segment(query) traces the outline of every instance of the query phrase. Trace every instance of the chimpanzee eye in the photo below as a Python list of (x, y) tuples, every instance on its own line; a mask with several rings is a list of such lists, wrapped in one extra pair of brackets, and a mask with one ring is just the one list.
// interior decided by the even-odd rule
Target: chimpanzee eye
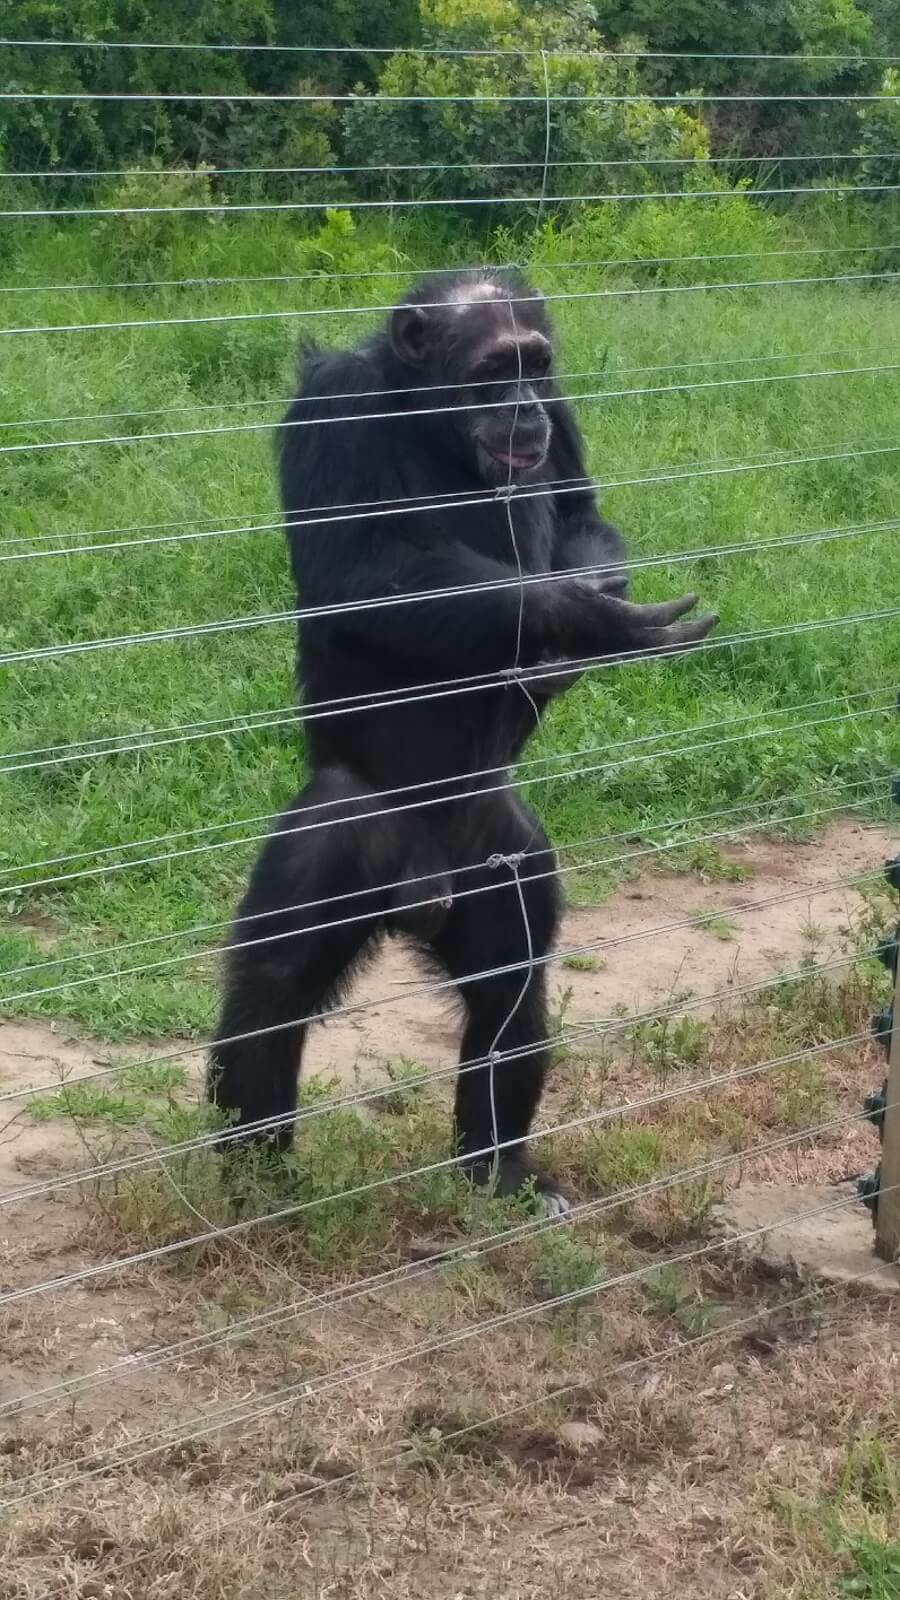
[(526, 376), (533, 379), (540, 379), (547, 376), (550, 366), (550, 351), (546, 348), (540, 348), (529, 350), (525, 370)]
[(518, 376), (518, 366), (513, 370), (509, 357), (505, 352), (488, 358), (479, 365), (474, 374), (474, 381), (481, 383), (490, 383), (513, 382)]

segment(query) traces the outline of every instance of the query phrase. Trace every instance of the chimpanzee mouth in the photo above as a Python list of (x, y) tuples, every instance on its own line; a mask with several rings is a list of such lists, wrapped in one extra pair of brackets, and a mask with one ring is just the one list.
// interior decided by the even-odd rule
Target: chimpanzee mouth
[(546, 451), (541, 447), (530, 452), (511, 452), (488, 448), (487, 453), (503, 467), (524, 471), (536, 468), (544, 462)]

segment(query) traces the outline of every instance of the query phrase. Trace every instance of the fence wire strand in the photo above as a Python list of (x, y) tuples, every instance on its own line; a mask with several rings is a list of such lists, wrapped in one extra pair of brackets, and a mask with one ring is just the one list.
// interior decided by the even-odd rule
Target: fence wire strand
[[(487, 1235), (475, 1236), (426, 1256), (304, 1298), (237, 1318), (222, 1327), (130, 1355), (75, 1379), (65, 1380), (0, 1404), (0, 1416), (19, 1413), (58, 1400), (72, 1401), (91, 1388), (136, 1370), (150, 1370), (198, 1352), (207, 1352), (261, 1329), (280, 1327), (345, 1305), (378, 1289), (433, 1275), (453, 1260), (480, 1258), (498, 1249), (542, 1234), (558, 1225), (558, 1217), (539, 1216)], [(778, 1070), (868, 1041), (869, 1034), (854, 1034), (725, 1073), (664, 1089), (608, 1109), (612, 1120), (717, 1089), (725, 1089), (765, 1072)], [(567, 1221), (578, 1222), (590, 1219), (598, 1208), (608, 1208), (609, 1196), (573, 1203)], [(48, 1192), (45, 1184), (2, 1197), (4, 1204), (40, 1196)], [(77, 1181), (94, 1180), (97, 1175), (95, 1169), (85, 1169)], [(104, 1168), (105, 1177), (122, 1170), (118, 1163)], [(175, 1153), (166, 1149), (166, 1160)]]
[[(435, 1176), (490, 1168), (495, 1179), (503, 1156), (518, 1155), (526, 1136), (506, 1137), (495, 1100), (495, 1071), (553, 1048), (615, 1044), (638, 1038), (639, 1030), (694, 1012), (791, 993), (792, 985), (827, 985), (835, 974), (851, 974), (880, 954), (869, 917), (853, 931), (841, 930), (840, 953), (738, 984), (736, 960), (728, 981), (705, 993), (671, 991), (666, 999), (624, 1015), (621, 1011), (556, 1025), (542, 1019), (540, 1038), (515, 1036), (532, 985), (540, 983), (550, 963), (634, 947), (638, 952), (666, 935), (713, 926), (723, 914), (720, 906), (607, 935), (594, 934), (548, 953), (534, 938), (527, 890), (533, 881), (649, 860), (671, 860), (671, 852), (743, 839), (778, 823), (809, 823), (851, 811), (857, 814), (887, 799), (887, 777), (876, 770), (866, 777), (829, 777), (808, 797), (792, 793), (568, 842), (569, 860), (525, 876), (524, 864), (538, 852), (548, 853), (535, 819), (530, 837), (510, 836), (509, 844), (483, 860), (469, 859), (452, 868), (453, 899), (500, 893), (516, 937), (487, 952), (490, 963), (448, 976), (400, 980), (392, 994), (316, 1007), (304, 994), (305, 1013), (217, 1040), (217, 1046), (266, 1039), (330, 1019), (357, 1019), (396, 1000), (446, 997), (464, 986), (505, 979), (503, 1006), (507, 1008), (488, 1048), (459, 1064), (439, 1064), (403, 1081), (417, 1090), (480, 1072), (489, 1086), (490, 1115), (484, 1147), (425, 1160), (428, 1149), (412, 1149), (394, 1170), (354, 1172), (344, 1186), (327, 1192), (259, 1198), (242, 1212), (206, 1215), (192, 1196), (190, 1163), (236, 1147), (246, 1137), (288, 1135), (322, 1126), (321, 1119), (337, 1112), (363, 1112), (396, 1092), (396, 1082), (359, 1086), (234, 1128), (206, 1124), (204, 1131), (160, 1144), (149, 1128), (140, 1130), (145, 1147), (92, 1151), (87, 1139), (83, 1146), (91, 1164), (46, 1175), (0, 1191), (0, 1213), (84, 1190), (86, 1186), (139, 1182), (144, 1174), (157, 1174), (176, 1197), (181, 1235), (159, 1241), (159, 1234), (138, 1235), (142, 1248), (123, 1248), (105, 1259), (75, 1258), (54, 1274), (26, 1283), (15, 1280), (0, 1292), (0, 1312), (92, 1287), (132, 1270), (171, 1262), (207, 1247), (242, 1250), (262, 1270), (264, 1280), (277, 1273), (290, 1287), (290, 1298), (233, 1316), (216, 1326), (156, 1344), (71, 1377), (33, 1388), (27, 1394), (0, 1402), (0, 1419), (36, 1412), (51, 1405), (74, 1407), (83, 1396), (133, 1374), (154, 1372), (233, 1347), (239, 1339), (307, 1322), (311, 1317), (332, 1328), (347, 1309), (374, 1295), (380, 1309), (392, 1291), (435, 1279), (456, 1262), (490, 1258), (551, 1230), (620, 1213), (627, 1206), (710, 1180), (727, 1184), (731, 1174), (764, 1157), (844, 1135), (872, 1119), (868, 1109), (826, 1116), (620, 1187), (615, 1192), (576, 1200), (561, 1219), (562, 1197), (547, 1193), (548, 1212), (432, 1249), (424, 1257), (397, 1261), (374, 1272), (358, 1268), (320, 1292), (298, 1293), (294, 1276), (251, 1243), (255, 1231), (303, 1219), (327, 1206), (337, 1208)], [(435, 625), (428, 605), (516, 587), (519, 628), (506, 667), (488, 672), (462, 672), (465, 665), (477, 664), (447, 654), (447, 664), (459, 674), (390, 691), (376, 689), (295, 706), (262, 707), (158, 727), (89, 736), (0, 753), (0, 778), (22, 773), (35, 785), (56, 780), (55, 769), (199, 742), (265, 734), (294, 725), (298, 732), (318, 720), (419, 705), (424, 718), (430, 701), (501, 691), (524, 698), (536, 725), (541, 721), (537, 684), (561, 685), (573, 675), (682, 658), (679, 645), (546, 663), (522, 663), (525, 606), (532, 585), (600, 577), (609, 564), (583, 565), (550, 574), (529, 574), (522, 560), (516, 516), (523, 502), (557, 500), (601, 490), (700, 484), (700, 494), (719, 477), (843, 462), (891, 463), (900, 447), (890, 435), (791, 451), (758, 451), (751, 456), (630, 468), (602, 483), (589, 475), (530, 484), (514, 481), (514, 455), (524, 379), (515, 308), (532, 300), (530, 295), (503, 294), (519, 363), (514, 400), (450, 403), (442, 385), (423, 386), (424, 406), (329, 415), (327, 423), (446, 416), (450, 413), (503, 412), (509, 422), (507, 482), (488, 492), (435, 493), (398, 499), (307, 507), (282, 519), (272, 509), (226, 523), (223, 515), (186, 513), (179, 519), (96, 530), (77, 529), (0, 537), (0, 564), (151, 547), (244, 535), (256, 537), (286, 527), (289, 532), (310, 529), (310, 538), (342, 523), (366, 520), (374, 533), (395, 531), (381, 519), (430, 515), (439, 534), (441, 517), (502, 505), (509, 534), (508, 578), (416, 592), (367, 595), (351, 602), (169, 624), (111, 636), (40, 641), (22, 648), (11, 648), (16, 635), (9, 629), (0, 662), (15, 681), (30, 665), (86, 658), (102, 667), (106, 652), (160, 643), (177, 646), (259, 629), (379, 608), (420, 604), (423, 629)], [(746, 169), (746, 201), (809, 196), (830, 204), (900, 194), (900, 183), (869, 181), (872, 162), (897, 162), (897, 152), (875, 154), (865, 149), (768, 157), (764, 154), (564, 159), (553, 153), (553, 132), (558, 134), (569, 107), (890, 106), (900, 98), (886, 77), (882, 92), (708, 93), (553, 93), (550, 65), (556, 59), (865, 63), (900, 61), (900, 57), (659, 52), (640, 49), (574, 52), (525, 49), (429, 48), (414, 53), (435, 57), (531, 58), (544, 93), (370, 94), (327, 91), (300, 82), (295, 93), (36, 90), (11, 80), (0, 90), (0, 101), (38, 113), (44, 103), (86, 115), (104, 107), (219, 106), (234, 114), (240, 107), (522, 107), (541, 109), (537, 159), (380, 164), (373, 166), (212, 166), (208, 177), (349, 177), (378, 171), (383, 186), (392, 176), (454, 172), (522, 172), (533, 176), (523, 185), (538, 192), (394, 197), (384, 188), (334, 199), (237, 199), (234, 204), (216, 192), (207, 203), (89, 204), (0, 208), (0, 217), (9, 221), (214, 216), (323, 215), (332, 203), (345, 212), (440, 216), (442, 208), (531, 207), (532, 222), (542, 226), (548, 207), (635, 205), (697, 199), (701, 203), (734, 199), (735, 189), (670, 188), (554, 195), (552, 175), (563, 170), (585, 171), (579, 186), (589, 187), (591, 169), (654, 167), (663, 170), (649, 182), (667, 182), (666, 171), (705, 169), (714, 184), (721, 169)], [(414, 831), (427, 807), (461, 805), (491, 794), (540, 784), (566, 784), (642, 764), (702, 759), (715, 750), (841, 725), (847, 728), (896, 709), (896, 693), (889, 684), (696, 723), (677, 732), (659, 730), (586, 747), (565, 748), (521, 761), (511, 773), (507, 765), (456, 773), (453, 778), (372, 791), (364, 803), (374, 808), (352, 818), (328, 815), (334, 803), (317, 804), (245, 818), (226, 815), (215, 822), (0, 866), (0, 894), (42, 895), (93, 882), (97, 887), (135, 869), (173, 869), (213, 853), (250, 847), (268, 836), (249, 830), (276, 822), (278, 834), (307, 836), (312, 849), (325, 837), (320, 830), (401, 816)], [(239, 1427), (243, 1437), (298, 1405), (345, 1390), (408, 1365), (445, 1358), (474, 1341), (487, 1341), (576, 1305), (599, 1305), (616, 1290), (639, 1284), (665, 1267), (676, 1271), (757, 1240), (788, 1223), (812, 1221), (858, 1203), (854, 1195), (645, 1260), (637, 1249), (603, 1280), (580, 1284), (419, 1337), (414, 1327), (405, 1332), (405, 1342), (360, 1358), (330, 1362), (310, 1375), (290, 1375), (262, 1391), (249, 1378), (250, 1388), (229, 1398), (217, 1396), (194, 1414), (159, 1425), (126, 1427), (110, 1448), (103, 1442), (76, 1446), (62, 1465), (37, 1467), (7, 1484), (0, 1499), (0, 1512), (14, 1512), (51, 1494), (68, 1498), (105, 1474), (123, 1473), (168, 1451), (185, 1449)], [(832, 393), (819, 385), (826, 380), (888, 383), (900, 367), (885, 341), (871, 351), (859, 348), (768, 354), (655, 364), (654, 366), (601, 367), (555, 375), (558, 380), (606, 383), (609, 387), (544, 397), (546, 406), (756, 392), (794, 397)], [(779, 260), (845, 260), (848, 271), (687, 283), (638, 282), (579, 288), (579, 278), (543, 297), (549, 304), (613, 306), (633, 299), (757, 291), (768, 303), (769, 292), (816, 286), (894, 288), (900, 269), (873, 269), (900, 244), (823, 246), (610, 260), (533, 263), (530, 269), (552, 275), (636, 268), (644, 275), (657, 267)], [(212, 962), (221, 954), (216, 945), (186, 943), (223, 930), (225, 920), (210, 920), (91, 949), (88, 945), (5, 970), (5, 982), (24, 986), (0, 996), (0, 1010), (80, 994), (178, 970), (186, 963)], [(573, 1111), (572, 1102), (546, 1114), (527, 1143), (589, 1133), (608, 1124), (711, 1095), (853, 1051), (865, 1063), (875, 1044), (870, 1029), (841, 1032), (831, 1019), (802, 1032), (796, 1049), (696, 1076), (688, 1081), (656, 1083), (633, 1098)], [(217, 413), (220, 420), (198, 425), (80, 437), (27, 438), (0, 445), (0, 455), (36, 472), (58, 452), (219, 439), (228, 444), (269, 431), (273, 421), (256, 408), (284, 406), (278, 397), (0, 421), (0, 433)], [(393, 311), (393, 304), (264, 307), (203, 311), (188, 302), (192, 314), (0, 325), (0, 337), (8, 341), (202, 327), (252, 331), (260, 324), (285, 324), (302, 330), (336, 326), (327, 319), (345, 319), (339, 328)], [(232, 932), (230, 951), (320, 936), (326, 929), (371, 922), (374, 936), (384, 933), (384, 917), (365, 907), (364, 897), (421, 889), (420, 899), (403, 898), (404, 909), (425, 909), (438, 899), (433, 888), (435, 873), (408, 873), (373, 889), (344, 891), (278, 907), (278, 915), (301, 919), (302, 926), (267, 932), (272, 912), (252, 913)], [(194, 293), (306, 284), (332, 289), (413, 276), (414, 267), (55, 284), (0, 284), (0, 295), (187, 291)], [(627, 563), (629, 572), (880, 537), (900, 530), (900, 518), (882, 519), (644, 555)], [(34, 1108), (34, 1096), (52, 1095), (78, 1126), (68, 1092), (82, 1084), (102, 1082), (208, 1052), (208, 1040), (179, 1046), (141, 1058), (98, 1062), (94, 1071), (66, 1071), (63, 1066), (52, 1081), (0, 1091), (0, 1102), (9, 1112), (6, 1130)], [(90, 51), (282, 51), (286, 54), (331, 57), (393, 54), (389, 47), (119, 41), (0, 39), (0, 49)], [(702, 664), (712, 650), (748, 649), (834, 629), (868, 628), (900, 617), (900, 604), (865, 609), (862, 593), (856, 611), (752, 628), (700, 641), (691, 655)], [(829, 895), (849, 898), (882, 880), (882, 868), (829, 876), (727, 905), (728, 919)], [(604, 1376), (628, 1374), (805, 1303), (818, 1289), (792, 1295), (696, 1338), (613, 1365)], [(0, 173), (2, 182), (188, 177), (182, 170), (48, 167)], [(270, 1495), (240, 1514), (243, 1517), (273, 1517), (327, 1489), (359, 1483), (370, 1469), (366, 1463), (273, 1501)], [(764, 363), (818, 363), (799, 371), (740, 373), (670, 382), (623, 383), (621, 375), (679, 374)], [(563, 1384), (505, 1406), (490, 1418), (453, 1429), (444, 1439), (458, 1439), (532, 1408), (566, 1396), (577, 1386)], [(378, 1450), (371, 1471), (402, 1467), (414, 1454), (409, 1448)], [(329, 398), (372, 405), (409, 391), (385, 388)], [(185, 942), (168, 954), (121, 965), (122, 956), (177, 941)], [(292, 417), (289, 428), (325, 426), (318, 416)], [(74, 963), (91, 963), (94, 970), (71, 976)], [(818, 183), (808, 171), (832, 163)], [(774, 183), (773, 179), (810, 176), (810, 182)], [(595, 846), (606, 853), (585, 860), (577, 857)], [(347, 291), (359, 303), (367, 291), (362, 286)], [(861, 163), (861, 171), (836, 170), (839, 164)], [(806, 164), (805, 172), (784, 170), (789, 164)], [(468, 882), (465, 874), (479, 873), (486, 881)], [(463, 718), (473, 702), (459, 698)], [(17, 567), (11, 576), (43, 569)], [(777, 815), (754, 814), (763, 805)], [(84, 783), (97, 781), (88, 766)], [(104, 455), (74, 459), (103, 462)], [(341, 914), (314, 919), (327, 909)], [(809, 718), (804, 713), (838, 708)], [(497, 960), (512, 949), (516, 959)], [(858, 264), (871, 257), (872, 271)], [(6, 348), (30, 351), (28, 343)]]
[[(323, 318), (385, 315), (397, 308), (392, 304), (290, 308), (285, 310), (210, 313), (152, 318), (137, 318), (103, 322), (83, 322), (63, 324), (28, 324), (0, 327), (0, 336), (10, 339), (21, 336), (125, 331), (182, 326), (298, 321)], [(900, 276), (899, 270), (884, 269), (879, 271), (764, 279), (678, 284), (657, 284), (577, 291), (558, 291), (543, 294), (540, 298), (547, 304), (628, 299), (650, 295), (679, 295), (706, 292), (796, 288), (857, 282), (894, 281)], [(460, 301), (436, 301), (431, 304), (437, 309), (455, 308)], [(513, 295), (512, 305), (534, 303), (534, 295), (516, 299)], [(122, 442), (134, 442), (135, 435), (125, 435)], [(692, 191), (690, 198), (704, 198)], [(167, 210), (189, 210), (183, 206)], [(46, 215), (66, 215), (47, 211)], [(11, 214), (0, 211), (0, 218)], [(548, 203), (558, 197), (547, 196)]]
[[(653, 1260), (591, 1284), (491, 1316), (386, 1357), (353, 1363), (343, 1370), (330, 1370), (318, 1379), (303, 1378), (262, 1396), (240, 1398), (219, 1407), (193, 1428), (185, 1430), (183, 1423), (130, 1442), (118, 1455), (110, 1452), (98, 1462), (86, 1455), (70, 1464), (83, 1470), (60, 1480), (54, 1467), (19, 1480), (20, 1490), (14, 1497), (0, 1502), (0, 1511), (9, 1510), (45, 1494), (71, 1491), (100, 1473), (130, 1468), (163, 1450), (178, 1448), (234, 1426), (252, 1427), (268, 1416), (301, 1399), (307, 1402), (331, 1390), (429, 1356), (441, 1354), (473, 1339), (495, 1333), (570, 1305), (598, 1298), (659, 1271), (660, 1263)], [(668, 1187), (675, 1187), (722, 1169), (845, 1127), (864, 1119), (864, 1113), (856, 1113), (784, 1135), (682, 1170), (672, 1178), (659, 1179), (625, 1190), (607, 1201), (608, 1210)], [(684, 1265), (759, 1238), (790, 1221), (810, 1221), (858, 1203), (855, 1196), (843, 1198), (745, 1230), (674, 1255), (662, 1264), (671, 1267)]]
[[(566, 271), (593, 271), (607, 268), (634, 267), (648, 271), (658, 266), (728, 261), (839, 256), (878, 255), (900, 250), (900, 242), (887, 241), (876, 245), (828, 246), (801, 246), (769, 250), (636, 257), (586, 258), (567, 261), (531, 262), (533, 269), (554, 273)], [(0, 294), (48, 294), (176, 289), (204, 289), (309, 282), (321, 285), (324, 278), (320, 270), (294, 273), (243, 275), (209, 275), (176, 279), (143, 279), (22, 285), (0, 285)], [(463, 270), (487, 269), (504, 271), (520, 268), (522, 263), (514, 261), (495, 262), (483, 261), (474, 268), (463, 263), (455, 267), (410, 265), (399, 267), (328, 272), (329, 283), (403, 278), (452, 276)]]
[[(812, 62), (842, 62), (850, 65), (898, 62), (900, 56), (852, 51), (847, 53), (779, 52), (661, 51), (649, 48), (621, 48), (617, 45), (594, 50), (538, 49), (527, 47), (460, 47), (419, 45), (409, 46), (409, 53), (419, 56), (442, 58), (526, 59), (544, 56), (550, 60), (600, 61), (629, 60), (689, 60), (727, 62), (738, 61), (792, 63), (803, 65)], [(300, 55), (305, 56), (380, 56), (397, 54), (396, 45), (303, 45), (292, 43), (118, 40), (93, 38), (71, 39), (26, 37), (0, 39), (0, 48), (23, 48), (110, 52), (149, 52)]]
[[(386, 798), (397, 796), (394, 804), (360, 813), (353, 818), (323, 817), (316, 821), (296, 824), (278, 831), (288, 835), (308, 834), (339, 826), (352, 819), (355, 823), (373, 820), (386, 815), (409, 815), (413, 818), (432, 807), (457, 806), (485, 795), (505, 791), (511, 781), (505, 768), (488, 770), (470, 777), (501, 776), (502, 780), (494, 784), (481, 783), (452, 793), (423, 793), (414, 800), (399, 800), (410, 789), (383, 792)], [(106, 878), (116, 873), (231, 848), (237, 845), (261, 841), (268, 835), (261, 833), (228, 840), (214, 841), (123, 862), (114, 862), (31, 880), (16, 886), (21, 889), (47, 888), (88, 878)], [(757, 731), (707, 742), (697, 746), (682, 745), (663, 752), (649, 752), (606, 763), (596, 763), (516, 780), (517, 784), (537, 785), (596, 774), (665, 755), (680, 758), (689, 754), (768, 736), (772, 730), (765, 728)], [(857, 709), (828, 718), (812, 719), (794, 726), (800, 729), (835, 725), (893, 710), (895, 702), (891, 700), (879, 706)], [(418, 786), (421, 791), (447, 788), (447, 780), (433, 780)], [(333, 809), (329, 801), (307, 807), (308, 811)], [(899, 607), (889, 615), (900, 615)], [(371, 798), (380, 798), (376, 791)]]

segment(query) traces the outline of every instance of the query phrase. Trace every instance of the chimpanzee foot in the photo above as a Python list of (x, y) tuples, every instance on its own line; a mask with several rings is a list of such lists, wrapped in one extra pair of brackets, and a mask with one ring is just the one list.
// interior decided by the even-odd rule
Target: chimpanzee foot
[(520, 1196), (529, 1203), (537, 1216), (558, 1217), (570, 1212), (571, 1203), (560, 1189), (555, 1179), (534, 1166), (528, 1158), (519, 1154), (502, 1154), (497, 1164), (489, 1156), (463, 1165), (463, 1173), (476, 1188), (482, 1189), (499, 1198)]

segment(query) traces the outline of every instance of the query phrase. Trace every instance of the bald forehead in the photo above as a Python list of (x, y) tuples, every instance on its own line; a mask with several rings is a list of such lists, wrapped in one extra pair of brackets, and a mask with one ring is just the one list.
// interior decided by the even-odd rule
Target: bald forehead
[(470, 305), (508, 299), (498, 283), (485, 279), (480, 281), (457, 283), (452, 289), (449, 298), (449, 303), (462, 314)]
[[(489, 307), (496, 313), (494, 320), (498, 322), (501, 315), (509, 329), (511, 318), (513, 323), (526, 320), (529, 306), (539, 311), (542, 303), (539, 297), (530, 295), (525, 299), (512, 293), (495, 280), (484, 279), (473, 282), (455, 284), (448, 297), (448, 304), (453, 315), (461, 319), (480, 312), (482, 322), (485, 309)], [(523, 309), (526, 315), (522, 316)]]

